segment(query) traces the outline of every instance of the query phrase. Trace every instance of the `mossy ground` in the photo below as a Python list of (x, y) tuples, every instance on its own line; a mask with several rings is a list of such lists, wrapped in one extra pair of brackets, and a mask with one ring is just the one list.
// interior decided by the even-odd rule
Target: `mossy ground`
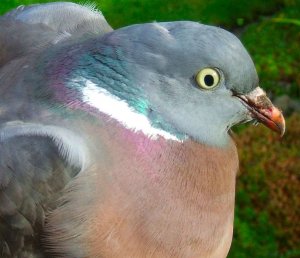
[[(300, 114), (293, 114), (287, 121), (287, 132), (284, 138), (280, 140), (265, 128), (252, 126), (238, 130), (237, 140), (239, 148), (241, 164), (237, 185), (237, 192), (234, 241), (229, 256), (233, 258), (255, 257), (260, 258), (279, 257), (283, 258), (300, 257), (300, 228), (299, 223), (300, 217), (299, 184), (300, 170)], [(183, 0), (179, 1), (173, 0), (100, 0), (94, 1), (102, 11), (111, 25), (116, 28), (131, 24), (155, 21), (190, 20), (221, 26), (237, 33), (253, 58), (260, 76), (261, 84), (273, 97), (286, 94), (295, 99), (300, 101), (300, 0), (255, 0), (251, 1), (243, 0)], [(1, 0), (0, 7), (0, 14), (21, 4), (52, 2), (45, 0)], [(73, 2), (82, 3), (87, 2), (79, 0)]]
[(295, 113), (287, 119), (287, 131), (285, 135), (282, 139), (263, 126), (254, 127), (250, 126), (239, 133), (236, 137), (240, 159), (240, 174), (238, 175), (237, 186), (235, 228), (233, 246), (229, 257), (243, 258), (244, 257), (300, 257), (300, 251), (299, 247), (300, 239), (300, 225), (299, 221), (300, 215), (300, 201), (299, 197), (300, 181), (300, 114)]

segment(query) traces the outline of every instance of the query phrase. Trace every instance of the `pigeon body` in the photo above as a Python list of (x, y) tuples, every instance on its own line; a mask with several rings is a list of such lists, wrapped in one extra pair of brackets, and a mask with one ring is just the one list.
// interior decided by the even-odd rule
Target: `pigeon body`
[(0, 218), (0, 249), (3, 257), (226, 257), (230, 247), (233, 227), (235, 180), (238, 164), (236, 148), (228, 132), (233, 125), (255, 119), (281, 134), (284, 132), (284, 120), (279, 110), (275, 108), (258, 85), (258, 76), (250, 56), (236, 37), (222, 29), (193, 22), (175, 22), (134, 25), (113, 31), (101, 14), (89, 8), (70, 3), (51, 3), (18, 8), (0, 18), (0, 90), (1, 94), (0, 119), (0, 166)]

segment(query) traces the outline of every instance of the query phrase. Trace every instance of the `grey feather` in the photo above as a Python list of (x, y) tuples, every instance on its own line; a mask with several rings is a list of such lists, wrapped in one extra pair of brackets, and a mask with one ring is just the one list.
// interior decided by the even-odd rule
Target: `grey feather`
[(41, 5), (21, 6), (14, 10), (4, 15), (4, 19), (14, 20), (33, 25), (34, 24), (43, 24), (57, 32), (81, 35), (90, 33), (96, 35), (101, 35), (113, 30), (112, 29), (105, 19), (101, 12), (92, 6), (84, 6), (68, 2), (58, 2), (56, 3), (50, 3)]
[(95, 9), (71, 3), (65, 3), (50, 3), (42, 5), (21, 6), (14, 10), (0, 17), (0, 67), (4, 64), (13, 59), (28, 55), (29, 53), (34, 52), (60, 42), (74, 38), (78, 39), (97, 35), (100, 36), (108, 32), (113, 31), (101, 13)]
[[(58, 148), (50, 137), (44, 136), (27, 135), (25, 134), (0, 140), (0, 178), (2, 179), (8, 174), (8, 178), (1, 182), (0, 195), (1, 206), (0, 213), (1, 220), (0, 225), (0, 247), (4, 257), (25, 257), (25, 253), (32, 255), (40, 252), (38, 247), (40, 244), (42, 229), (45, 219), (45, 213), (54, 208), (53, 201), (59, 197), (59, 193), (65, 186), (80, 170), (80, 168), (67, 163), (61, 156)], [(4, 253), (9, 253), (9, 255), (4, 255)], [(26, 246), (23, 245), (26, 241)]]

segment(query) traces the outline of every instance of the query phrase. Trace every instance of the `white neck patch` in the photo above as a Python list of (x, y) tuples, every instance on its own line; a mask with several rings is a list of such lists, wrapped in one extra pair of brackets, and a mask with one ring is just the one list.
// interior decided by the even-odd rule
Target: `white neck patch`
[(138, 113), (132, 108), (123, 100), (113, 95), (107, 90), (97, 86), (96, 84), (89, 80), (85, 80), (85, 85), (82, 90), (83, 95), (82, 100), (86, 103), (94, 107), (101, 112), (106, 114), (113, 118), (119, 122), (125, 127), (134, 131), (135, 132), (141, 131), (150, 138), (155, 140), (160, 136), (168, 140), (180, 141), (176, 136), (172, 134), (161, 129), (156, 128), (152, 126), (148, 118), (142, 114)]

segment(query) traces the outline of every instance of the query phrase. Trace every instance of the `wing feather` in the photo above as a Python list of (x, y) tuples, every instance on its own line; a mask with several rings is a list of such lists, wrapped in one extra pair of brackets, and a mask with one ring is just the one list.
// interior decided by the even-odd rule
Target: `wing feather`
[(89, 36), (100, 36), (108, 32), (112, 31), (112, 29), (105, 19), (101, 12), (90, 6), (83, 6), (72, 3), (59, 3), (38, 4), (29, 6), (21, 6), (9, 12), (0, 18), (0, 68), (9, 61), (16, 58), (27, 55), (40, 49), (48, 47), (55, 44), (76, 38), (76, 40), (84, 39)]
[[(63, 190), (68, 183), (81, 171), (84, 166), (83, 161), (87, 157), (79, 157), (85, 155), (83, 150), (79, 150), (83, 145), (71, 149), (70, 141), (78, 141), (72, 132), (68, 132), (64, 129), (40, 125), (20, 123), (17, 122), (3, 127), (0, 131), (0, 215), (0, 251), (1, 257), (29, 257), (25, 255), (42, 256), (42, 251), (40, 245), (46, 214), (56, 208), (56, 202), (61, 196)], [(79, 152), (70, 159), (66, 153), (71, 153), (75, 151)], [(66, 132), (70, 138), (67, 140)]]

